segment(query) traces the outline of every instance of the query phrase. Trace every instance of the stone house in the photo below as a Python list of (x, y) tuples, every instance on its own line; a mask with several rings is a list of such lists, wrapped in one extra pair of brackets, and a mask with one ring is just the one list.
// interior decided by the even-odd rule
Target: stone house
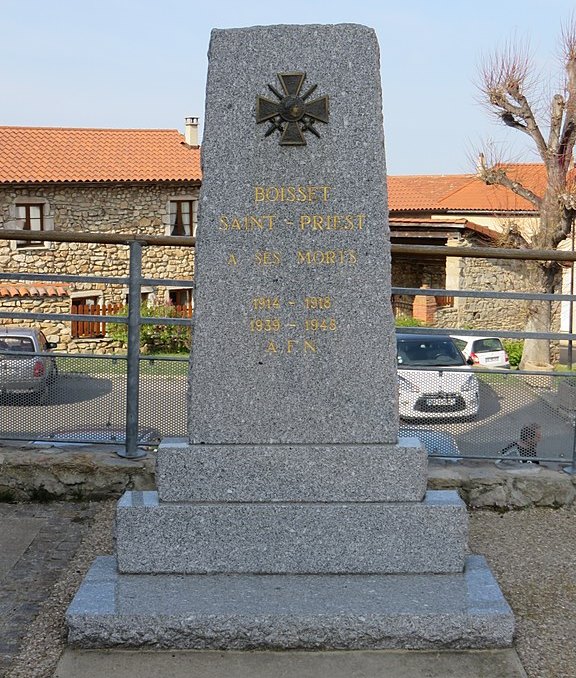
[[(388, 176), (391, 238), (393, 243), (479, 247), (496, 247), (500, 245), (503, 233), (510, 231), (529, 240), (539, 222), (539, 217), (532, 204), (502, 186), (486, 186), (474, 174), (445, 176)], [(530, 291), (524, 275), (525, 265), (521, 260), (452, 257), (420, 258), (409, 255), (392, 255), (392, 285), (398, 287), (426, 287), (459, 290)], [(422, 297), (418, 310), (430, 325), (445, 327), (522, 330), (525, 324), (525, 304), (517, 301), (458, 297), (438, 299), (436, 304), (428, 297)], [(508, 168), (509, 173), (538, 194), (542, 194), (545, 180), (544, 165), (518, 164)], [(413, 299), (396, 299), (397, 311), (411, 314)], [(565, 268), (561, 286), (566, 287), (571, 269)], [(557, 311), (557, 328), (561, 321)], [(562, 327), (566, 321), (562, 312)]]
[[(184, 135), (175, 130), (39, 128), (35, 127), (0, 127), (0, 237), (2, 229), (45, 232), (54, 231), (160, 235), (194, 235), (201, 174), (197, 118), (188, 118)], [(129, 254), (127, 246), (112, 245), (4, 240), (0, 238), (0, 271), (8, 273), (127, 276)], [(74, 307), (113, 308), (127, 301), (127, 287), (100, 283), (59, 283), (39, 282), (25, 283), (3, 278), (0, 282), (0, 306), (2, 310), (71, 313)], [(142, 288), (143, 300), (186, 306), (191, 304), (194, 250), (187, 247), (145, 247), (143, 255), (143, 277), (190, 280), (190, 284), (178, 288), (158, 287)], [(98, 323), (88, 324), (49, 321), (40, 323), (52, 340), (58, 341), (60, 350), (101, 353), (110, 349), (111, 340), (105, 336), (105, 325)]]

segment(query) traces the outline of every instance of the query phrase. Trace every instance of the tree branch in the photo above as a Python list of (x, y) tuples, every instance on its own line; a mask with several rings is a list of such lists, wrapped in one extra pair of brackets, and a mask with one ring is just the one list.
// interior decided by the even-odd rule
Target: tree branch
[(513, 180), (507, 175), (506, 170), (503, 166), (497, 165), (489, 167), (485, 161), (484, 156), (480, 156), (480, 161), (477, 173), (478, 178), (488, 185), (499, 185), (507, 188), (512, 191), (517, 195), (525, 199), (535, 206), (539, 210), (541, 206), (542, 202), (541, 198), (518, 182)]
[(564, 27), (562, 34), (562, 42), (564, 50), (566, 78), (566, 91), (563, 126), (559, 138), (556, 155), (561, 169), (567, 171), (571, 161), (576, 141), (576, 15), (574, 15), (571, 23)]
[(533, 112), (524, 93), (527, 88), (528, 76), (531, 66), (531, 60), (526, 51), (511, 45), (504, 52), (493, 56), (483, 70), (483, 84), (482, 89), (489, 102), (503, 122), (507, 125), (527, 134), (532, 138), (543, 161), (546, 162), (548, 157), (548, 146), (537, 123)]
[(559, 145), (559, 141), (564, 112), (564, 107), (565, 103), (563, 97), (559, 94), (557, 94), (552, 98), (550, 120), (550, 128), (548, 146), (550, 153), (556, 153)]

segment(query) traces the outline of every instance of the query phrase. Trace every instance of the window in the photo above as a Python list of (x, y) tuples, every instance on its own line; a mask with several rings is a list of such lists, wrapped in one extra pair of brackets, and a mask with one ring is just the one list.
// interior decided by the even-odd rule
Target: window
[(191, 316), (193, 307), (192, 292), (192, 288), (176, 288), (169, 290), (169, 303), (174, 306), (178, 314), (184, 316)]
[(169, 202), (170, 230), (170, 235), (179, 236), (195, 236), (197, 216), (197, 200), (172, 200)]
[(482, 352), (487, 352), (500, 351), (505, 350), (499, 338), (486, 338), (474, 341), (472, 349), (475, 353)]
[[(16, 217), (21, 228), (26, 231), (44, 231), (44, 204), (16, 204)], [(39, 241), (18, 241), (16, 245), (20, 247), (29, 246), (43, 246), (43, 242)]]
[[(140, 302), (141, 306), (150, 305), (153, 301), (155, 297), (152, 288), (143, 288), (140, 295)], [(124, 294), (124, 304), (127, 305), (129, 304), (130, 296), (127, 291)]]

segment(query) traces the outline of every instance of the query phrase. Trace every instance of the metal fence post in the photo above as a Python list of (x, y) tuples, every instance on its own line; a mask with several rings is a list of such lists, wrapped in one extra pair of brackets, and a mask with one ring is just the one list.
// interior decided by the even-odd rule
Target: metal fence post
[(570, 465), (563, 467), (563, 471), (569, 474), (574, 475), (576, 474), (576, 417), (573, 422), (572, 435), (573, 435), (572, 448), (572, 460)]
[(135, 240), (130, 242), (128, 320), (127, 376), (126, 422), (125, 449), (116, 453), (120, 456), (128, 458), (141, 458), (146, 456), (146, 451), (138, 448), (139, 400), (140, 310), (142, 268), (142, 244)]

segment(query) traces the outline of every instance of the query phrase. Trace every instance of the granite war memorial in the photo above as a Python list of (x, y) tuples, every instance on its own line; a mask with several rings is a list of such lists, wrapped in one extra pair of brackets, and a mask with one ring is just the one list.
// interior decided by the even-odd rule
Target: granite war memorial
[(203, 178), (196, 249), (195, 302), (189, 384), (189, 436), (187, 441), (164, 441), (158, 451), (156, 492), (126, 492), (116, 507), (117, 554), (96, 559), (68, 611), (69, 639), (74, 646), (225, 649), (487, 648), (511, 645), (514, 617), (483, 557), (467, 554), (467, 511), (456, 491), (427, 491), (427, 455), (417, 438), (398, 438), (397, 372), (394, 321), (390, 304), (390, 260), (379, 49), (373, 29), (347, 24), (259, 27), (213, 31), (210, 43), (204, 138), (202, 148)]

